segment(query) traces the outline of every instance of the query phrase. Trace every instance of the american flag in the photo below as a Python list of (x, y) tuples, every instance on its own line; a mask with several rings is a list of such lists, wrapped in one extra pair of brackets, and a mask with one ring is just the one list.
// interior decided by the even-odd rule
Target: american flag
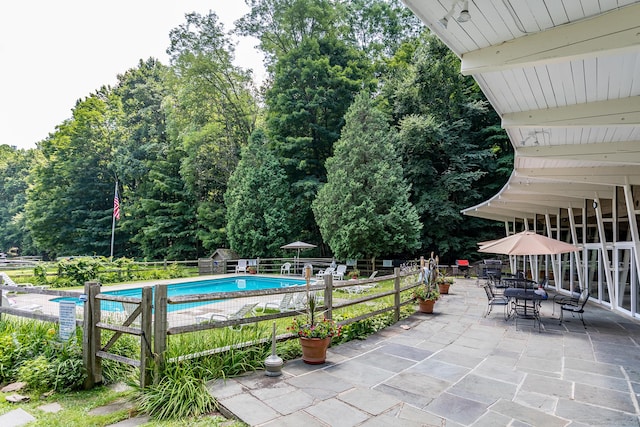
[(116, 220), (119, 220), (120, 218), (120, 206), (118, 194), (116, 189), (114, 200), (113, 215)]

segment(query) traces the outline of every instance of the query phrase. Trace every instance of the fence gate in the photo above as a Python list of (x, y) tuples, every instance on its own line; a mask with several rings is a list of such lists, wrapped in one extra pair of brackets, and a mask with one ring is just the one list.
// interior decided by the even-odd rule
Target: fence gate
[[(97, 383), (102, 383), (102, 359), (107, 359), (137, 367), (140, 371), (140, 386), (144, 388), (151, 383), (151, 373), (148, 367), (152, 357), (151, 341), (152, 317), (152, 287), (142, 287), (142, 297), (140, 298), (101, 294), (99, 282), (86, 282), (85, 287), (85, 293), (87, 297), (84, 308), (83, 358), (85, 367), (88, 373), (85, 388), (91, 388)], [(140, 359), (135, 359), (110, 353), (109, 350), (123, 334), (135, 335), (140, 337)], [(101, 301), (110, 301), (122, 303), (125, 318), (121, 325), (101, 321)], [(101, 330), (109, 330), (115, 333), (103, 347), (101, 341)]]

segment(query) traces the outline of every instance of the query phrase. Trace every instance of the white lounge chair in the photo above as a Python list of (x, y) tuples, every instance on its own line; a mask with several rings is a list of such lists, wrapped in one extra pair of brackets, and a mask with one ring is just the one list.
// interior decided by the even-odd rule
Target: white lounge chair
[(319, 280), (323, 279), (325, 275), (333, 275), (335, 271), (335, 268), (333, 267), (327, 267), (326, 269), (322, 270), (321, 270), (316, 274), (316, 278)]
[(239, 272), (246, 273), (247, 273), (247, 260), (245, 259), (240, 259), (235, 269), (235, 273), (241, 273)]
[[(369, 284), (355, 285), (343, 288), (337, 290), (343, 290), (351, 294), (360, 294), (367, 291), (375, 288), (378, 286), (378, 282), (376, 282)], [(368, 279), (373, 279), (377, 275), (378, 271), (377, 270), (372, 272)]]
[(2, 298), (2, 306), (7, 307), (14, 309), (19, 310), (30, 312), (42, 312), (42, 305), (36, 304), (29, 304), (21, 306), (17, 305), (17, 304), (14, 300), (10, 299), (3, 295)]
[[(222, 321), (240, 319), (245, 318), (248, 314), (255, 315), (255, 307), (259, 304), (256, 302), (253, 303), (248, 303), (242, 306), (240, 309), (233, 313), (227, 315), (219, 313), (209, 313), (202, 315), (196, 316), (196, 321), (200, 323)], [(241, 329), (243, 325), (239, 325)]]
[(264, 309), (275, 309), (281, 312), (292, 310), (294, 307), (293, 296), (295, 295), (291, 293), (283, 294), (282, 300), (278, 301), (265, 302)]

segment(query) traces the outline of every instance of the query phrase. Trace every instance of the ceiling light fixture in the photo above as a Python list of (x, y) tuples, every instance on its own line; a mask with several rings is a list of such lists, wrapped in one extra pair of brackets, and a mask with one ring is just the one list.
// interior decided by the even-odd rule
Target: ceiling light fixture
[(471, 18), (471, 16), (468, 9), (468, 0), (464, 0), (463, 3), (462, 9), (457, 19), (457, 21), (462, 23), (464, 22), (468, 22)]
[(446, 15), (438, 21), (439, 25), (446, 29), (449, 21), (452, 17), (454, 13), (455, 8), (460, 4), (462, 4), (460, 13), (456, 20), (461, 23), (468, 22), (471, 18), (468, 7), (468, 0), (455, 0)]
[(457, 3), (457, 2), (453, 4), (451, 8), (444, 17), (439, 20), (438, 23), (445, 29), (447, 28), (448, 22), (451, 17), (452, 17), (454, 10), (454, 8)]

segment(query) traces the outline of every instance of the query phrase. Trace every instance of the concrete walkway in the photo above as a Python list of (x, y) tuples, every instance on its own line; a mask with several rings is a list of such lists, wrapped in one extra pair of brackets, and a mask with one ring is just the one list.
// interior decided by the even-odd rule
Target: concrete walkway
[(329, 349), (327, 363), (320, 366), (306, 365), (300, 360), (286, 362), (282, 377), (270, 378), (260, 372), (210, 384), (210, 391), (218, 400), (225, 414), (234, 416), (252, 426), (492, 426), (640, 426), (638, 395), (640, 391), (640, 323), (592, 304), (587, 305), (586, 331), (578, 319), (569, 317), (562, 327), (552, 317), (552, 300), (543, 302), (541, 332), (529, 321), (504, 321), (499, 307), (487, 318), (482, 317), (487, 305), (483, 289), (477, 287), (474, 280), (457, 279), (449, 294), (438, 301), (433, 316), (419, 313), (362, 341), (353, 341)]

